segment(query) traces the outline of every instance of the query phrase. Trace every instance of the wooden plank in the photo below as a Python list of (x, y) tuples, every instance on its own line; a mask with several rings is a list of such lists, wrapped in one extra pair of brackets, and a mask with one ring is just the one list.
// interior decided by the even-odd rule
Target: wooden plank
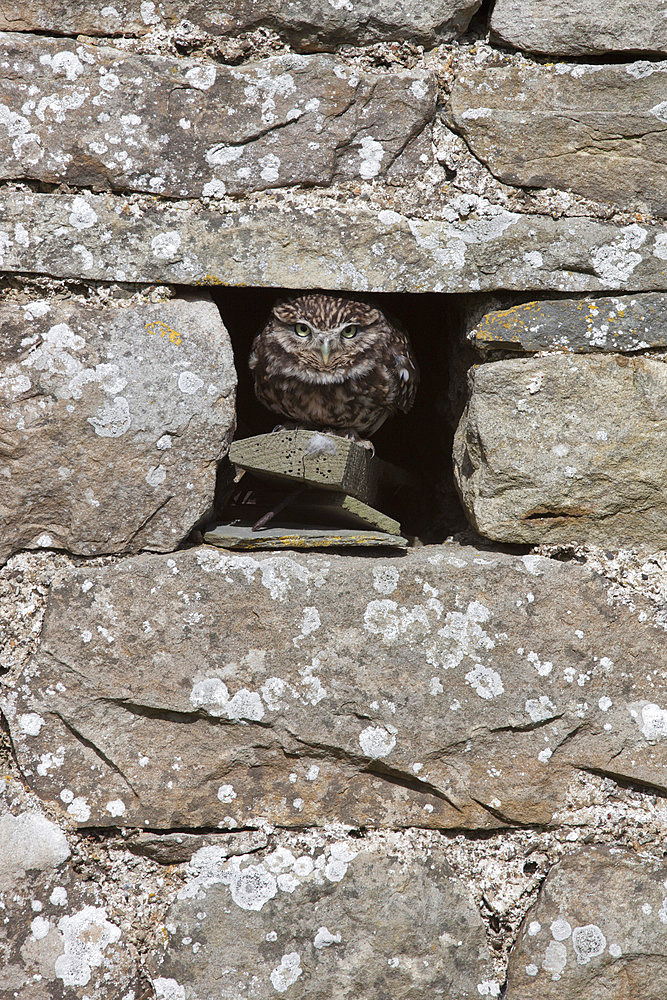
[(232, 524), (222, 524), (204, 534), (204, 542), (218, 547), (237, 550), (283, 549), (305, 549), (339, 547), (380, 547), (407, 548), (408, 542), (406, 538), (377, 531), (368, 531), (355, 529), (311, 527), (307, 528), (278, 526), (266, 528), (254, 533), (251, 526)]
[(378, 483), (385, 464), (373, 456), (370, 451), (357, 442), (331, 434), (301, 429), (280, 431), (239, 440), (232, 443), (229, 456), (234, 464), (258, 476), (287, 480), (347, 494), (367, 504), (372, 504), (378, 492)]
[[(388, 534), (401, 535), (401, 524), (393, 518), (347, 494), (309, 489), (306, 493), (294, 499), (282, 515), (282, 521), (287, 516), (293, 521), (302, 522), (307, 527), (309, 522), (375, 529)], [(285, 494), (275, 490), (266, 489), (258, 491), (252, 503), (231, 503), (225, 506), (224, 515), (231, 522), (237, 519), (249, 521), (254, 517), (257, 521), (262, 515), (275, 508)]]

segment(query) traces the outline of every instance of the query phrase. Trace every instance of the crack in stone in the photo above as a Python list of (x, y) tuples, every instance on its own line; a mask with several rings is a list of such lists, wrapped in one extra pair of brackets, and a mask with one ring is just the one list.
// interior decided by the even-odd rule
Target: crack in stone
[(56, 709), (53, 713), (77, 741), (90, 750), (107, 766), (117, 773), (131, 791), (135, 798), (140, 801), (141, 797), (120, 767), (94, 743), (90, 739), (86, 737)]

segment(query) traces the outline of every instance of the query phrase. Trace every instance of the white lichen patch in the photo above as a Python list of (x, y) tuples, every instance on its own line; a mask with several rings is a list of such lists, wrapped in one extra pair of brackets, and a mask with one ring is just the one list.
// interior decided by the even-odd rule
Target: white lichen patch
[(341, 935), (332, 933), (324, 924), (323, 926), (319, 927), (315, 936), (313, 943), (316, 949), (322, 949), (341, 942)]
[(375, 726), (369, 726), (360, 733), (359, 738), (359, 744), (364, 754), (373, 759), (378, 759), (387, 756), (394, 748), (396, 744), (396, 736), (383, 727)]
[(291, 952), (283, 955), (279, 966), (274, 969), (270, 974), (270, 979), (273, 986), (276, 991), (281, 993), (287, 991), (289, 987), (295, 983), (303, 971), (300, 964), (300, 955), (296, 952)]
[(649, 743), (656, 743), (667, 737), (667, 710), (654, 703), (645, 702), (643, 703), (634, 703), (628, 707), (632, 716), (638, 724), (643, 735)]
[(577, 963), (581, 965), (587, 964), (593, 959), (603, 954), (607, 946), (606, 938), (598, 925), (592, 924), (576, 927), (572, 931), (572, 942), (577, 958)]
[(465, 675), (465, 680), (482, 699), (489, 700), (498, 697), (504, 693), (504, 688), (502, 679), (499, 673), (491, 668), (485, 666), (480, 663)]
[(15, 816), (9, 813), (0, 816), (0, 891), (9, 889), (17, 878), (21, 877), (28, 871), (40, 871), (58, 867), (70, 857), (70, 849), (66, 838), (58, 826), (37, 812), (25, 811)]
[(92, 969), (103, 965), (105, 950), (121, 938), (120, 928), (108, 920), (105, 908), (87, 905), (72, 915), (64, 915), (57, 924), (63, 939), (64, 953), (57, 958), (55, 964), (55, 971), (57, 978), (61, 979), (64, 986), (86, 986), (92, 977)]
[(264, 716), (264, 707), (260, 695), (245, 688), (240, 689), (230, 698), (227, 686), (219, 677), (209, 677), (194, 683), (190, 696), (190, 702), (194, 709), (202, 709), (208, 714), (215, 717), (224, 717), (233, 721), (260, 721)]
[(557, 941), (551, 941), (547, 946), (542, 966), (544, 970), (551, 973), (553, 977), (560, 977), (567, 964), (567, 949), (565, 945)]
[(554, 717), (556, 713), (556, 708), (547, 696), (543, 695), (536, 699), (528, 699), (525, 704), (525, 711), (533, 722), (544, 721)]
[(175, 979), (168, 977), (157, 977), (151, 981), (156, 995), (156, 1000), (186, 1000), (186, 996), (185, 987), (179, 984)]
[(272, 599), (282, 602), (286, 601), (294, 585), (302, 585), (309, 597), (312, 587), (321, 588), (328, 578), (329, 562), (321, 562), (312, 569), (287, 556), (271, 556), (263, 558), (257, 558), (249, 556), (228, 556), (220, 554), (209, 548), (198, 550), (196, 557), (199, 565), (206, 572), (217, 572), (224, 576), (225, 580), (230, 584), (235, 582), (234, 575), (240, 575), (249, 586), (254, 583), (255, 575), (259, 572), (262, 586), (269, 592)]
[(393, 566), (390, 565), (374, 567), (372, 572), (373, 580), (373, 586), (376, 591), (384, 595), (389, 595), (395, 591), (400, 578), (399, 570)]

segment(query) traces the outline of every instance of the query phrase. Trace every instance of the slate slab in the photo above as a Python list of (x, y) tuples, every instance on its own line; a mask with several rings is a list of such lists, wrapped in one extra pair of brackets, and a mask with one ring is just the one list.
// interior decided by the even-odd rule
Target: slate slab
[(624, 52), (667, 56), (667, 0), (616, 0), (612, 3), (592, 5), (589, 0), (496, 0), (491, 16), (491, 36), (494, 41), (520, 49), (552, 55), (581, 56), (591, 55), (604, 56)]
[(567, 189), (599, 201), (665, 216), (667, 212), (667, 195), (663, 181), (667, 167), (667, 120), (665, 96), (667, 64), (643, 61), (615, 65), (545, 64), (526, 61), (498, 65), (467, 63), (458, 75), (452, 91), (450, 113), (453, 124), (477, 157), (504, 183), (529, 187)]
[(122, 932), (118, 918), (96, 886), (82, 884), (71, 864), (71, 852), (67, 839), (58, 825), (28, 803), (24, 790), (15, 782), (3, 777), (0, 781), (0, 899), (2, 906), (0, 925), (0, 996), (5, 1000), (50, 1000), (57, 997), (66, 1000), (108, 1000), (109, 981), (113, 980), (116, 996), (131, 995), (139, 986), (137, 954)]
[(486, 352), (501, 350), (513, 350), (529, 352), (556, 350), (573, 353), (618, 352), (629, 353), (667, 346), (667, 295), (646, 293), (635, 295), (591, 298), (543, 300), (524, 303), (507, 309), (490, 310), (466, 335), (476, 349)]
[(288, 54), (235, 67), (199, 60), (137, 54), (97, 45), (82, 45), (73, 40), (9, 33), (2, 36), (3, 62), (0, 71), (0, 102), (9, 108), (8, 128), (0, 130), (0, 177), (67, 182), (76, 186), (183, 197), (220, 196), (283, 186), (327, 184), (337, 180), (367, 180), (399, 170), (404, 179), (427, 170), (430, 148), (428, 129), (435, 112), (436, 87), (433, 75), (419, 70), (377, 74), (360, 73), (331, 56)]
[(506, 1000), (561, 1000), (565, 997), (577, 997), (581, 1000), (640, 997), (644, 1000), (662, 1000), (667, 993), (667, 896), (666, 891), (667, 865), (616, 848), (589, 848), (563, 860), (551, 870), (540, 892), (537, 903), (527, 914), (511, 955)]
[(624, 226), (578, 218), (556, 219), (512, 213), (480, 199), (451, 202), (442, 221), (420, 219), (358, 203), (315, 212), (309, 202), (245, 204), (242, 210), (212, 210), (191, 202), (133, 201), (110, 195), (7, 192), (0, 199), (0, 267), (7, 272), (35, 273), (95, 280), (312, 288), (349, 290), (461, 292), (500, 289), (547, 289), (552, 291), (667, 290), (667, 227), (633, 224)]
[(290, 998), (343, 998), (430, 997), (478, 1000), (480, 986), (497, 997), (499, 986), (493, 975), (483, 921), (467, 889), (436, 851), (407, 849), (396, 835), (382, 842), (360, 843), (344, 836), (325, 838), (317, 846), (293, 845), (226, 861), (214, 847), (197, 851), (190, 864), (189, 878), (167, 914), (168, 950), (153, 979), (158, 1000), (177, 997), (187, 1000), (267, 1000), (285, 992)]
[(667, 548), (667, 364), (647, 357), (550, 355), (546, 357), (499, 361), (473, 368), (470, 374), (470, 400), (458, 426), (454, 444), (455, 479), (466, 511), (474, 527), (487, 537), (508, 542), (588, 543), (611, 546)]
[(164, 0), (140, 3), (136, 0), (115, 0), (113, 5), (99, 6), (76, 0), (28, 0), (24, 4), (9, 0), (0, 11), (0, 30), (49, 32), (54, 34), (143, 35), (157, 28), (172, 28), (185, 23), (215, 35), (235, 35), (262, 27), (272, 29), (287, 38), (295, 49), (305, 51), (341, 45), (403, 40), (428, 46), (452, 39), (466, 29), (481, 0), (405, 0), (399, 7), (391, 0), (357, 0), (353, 3), (332, 3), (328, 0), (293, 0), (288, 6), (277, 0), (263, 0), (261, 5), (251, 0), (229, 0), (223, 7), (209, 1), (184, 3), (180, 0)]
[(549, 824), (567, 799), (582, 769), (659, 790), (667, 789), (665, 680), (667, 669), (663, 633), (625, 607), (611, 606), (602, 580), (577, 564), (485, 552), (451, 543), (408, 551), (405, 555), (356, 557), (328, 554), (229, 554), (204, 545), (165, 556), (134, 556), (103, 568), (84, 567), (52, 590), (40, 650), (5, 695), (3, 707), (24, 781), (82, 826), (193, 830), (262, 828), (265, 823), (293, 828), (342, 822), (351, 826), (491, 829), (510, 824)]
[(230, 343), (216, 307), (206, 292), (156, 303), (111, 301), (107, 306), (91, 306), (83, 299), (31, 301), (23, 305), (0, 304), (0, 337), (4, 349), (0, 362), (0, 425), (3, 445), (0, 455), (0, 562), (22, 548), (61, 548), (82, 555), (175, 548), (212, 505), (218, 461), (225, 456), (235, 427), (235, 374)]
[[(263, 549), (314, 549), (382, 547), (406, 548), (409, 542), (399, 534), (400, 526), (390, 518), (388, 527), (396, 528), (393, 534), (378, 528), (373, 529), (334, 527), (305, 527), (295, 524), (282, 525), (278, 517), (280, 523), (254, 531), (251, 525), (241, 525), (237, 523), (222, 523), (204, 534), (204, 541), (219, 548), (248, 551)], [(376, 511), (378, 521), (383, 517)]]

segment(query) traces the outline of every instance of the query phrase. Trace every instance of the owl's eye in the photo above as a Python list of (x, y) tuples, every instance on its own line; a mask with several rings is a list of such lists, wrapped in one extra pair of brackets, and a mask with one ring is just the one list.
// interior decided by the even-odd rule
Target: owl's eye
[(296, 333), (299, 337), (306, 337), (311, 333), (310, 328), (307, 324), (303, 323), (296, 323), (294, 328)]
[(358, 325), (351, 324), (345, 327), (342, 332), (342, 337), (347, 339), (351, 339), (355, 337), (359, 329)]

